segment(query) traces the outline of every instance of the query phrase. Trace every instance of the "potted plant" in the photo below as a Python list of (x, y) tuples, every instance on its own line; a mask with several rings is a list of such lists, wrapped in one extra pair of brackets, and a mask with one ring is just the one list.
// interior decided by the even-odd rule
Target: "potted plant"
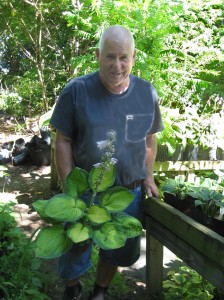
[(163, 190), (164, 201), (177, 209), (185, 213), (185, 214), (189, 214), (190, 212), (191, 207), (192, 203), (192, 199), (193, 198), (189, 197), (188, 190), (192, 187), (192, 183), (186, 182), (182, 177), (178, 177), (175, 179), (170, 178), (165, 181), (161, 186), (162, 192)]
[[(105, 150), (100, 163), (95, 164), (89, 173), (82, 169), (77, 167), (73, 168), (69, 175), (67, 176), (65, 186), (65, 192), (55, 196), (48, 200), (37, 200), (33, 205), (36, 210), (43, 220), (47, 221), (47, 225), (40, 230), (34, 242), (36, 255), (38, 257), (47, 259), (57, 257), (69, 251), (74, 247), (87, 246), (93, 242), (103, 249), (115, 249), (123, 246), (128, 238), (137, 236), (141, 234), (142, 228), (140, 221), (135, 218), (130, 216), (123, 212), (133, 200), (134, 196), (130, 191), (123, 187), (119, 186), (114, 186), (115, 176), (115, 172), (114, 165), (116, 161), (112, 156), (114, 152), (113, 141), (114, 143), (114, 133), (109, 133), (108, 140), (99, 142), (99, 147)], [(86, 203), (83, 199), (88, 192), (91, 199)]]
[(224, 196), (221, 192), (213, 190), (207, 187), (199, 186), (201, 187), (195, 187), (190, 191), (188, 191), (188, 194), (195, 199), (195, 207), (192, 211), (192, 217), (197, 221), (213, 230), (222, 235), (224, 235)]

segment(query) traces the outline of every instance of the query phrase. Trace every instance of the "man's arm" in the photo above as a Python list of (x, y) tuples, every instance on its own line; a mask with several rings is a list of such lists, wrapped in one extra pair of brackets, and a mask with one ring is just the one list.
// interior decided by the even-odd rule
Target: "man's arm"
[(159, 197), (159, 193), (158, 188), (155, 183), (154, 181), (153, 172), (154, 164), (156, 156), (157, 150), (156, 138), (155, 134), (150, 134), (152, 135), (147, 135), (146, 140), (146, 160), (145, 160), (147, 171), (147, 177), (145, 178), (143, 182), (145, 189), (146, 193), (148, 196), (149, 197), (156, 196), (154, 197)]
[(73, 140), (70, 138), (64, 135), (58, 130), (56, 131), (55, 150), (55, 156), (57, 171), (62, 185), (62, 189), (64, 192), (64, 188), (65, 180), (68, 174), (69, 174), (73, 167)]

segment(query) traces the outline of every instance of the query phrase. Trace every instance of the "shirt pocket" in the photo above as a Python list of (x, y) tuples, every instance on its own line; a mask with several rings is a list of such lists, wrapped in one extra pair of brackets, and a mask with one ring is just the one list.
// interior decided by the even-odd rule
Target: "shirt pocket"
[(126, 115), (126, 122), (125, 137), (127, 141), (132, 142), (138, 142), (144, 140), (147, 134), (147, 132), (149, 132), (152, 125), (152, 114), (128, 114), (130, 115)]

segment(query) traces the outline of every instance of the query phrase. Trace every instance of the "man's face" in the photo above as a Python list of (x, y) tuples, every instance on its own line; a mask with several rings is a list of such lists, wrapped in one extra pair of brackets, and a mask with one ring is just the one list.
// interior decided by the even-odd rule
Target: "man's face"
[(100, 69), (100, 73), (101, 79), (104, 85), (111, 91), (116, 90), (120, 87), (121, 89), (126, 86), (129, 82), (129, 75), (131, 72), (135, 59), (136, 55), (136, 51), (133, 51), (129, 42), (124, 40), (119, 42), (114, 40), (105, 40), (103, 48), (101, 52), (97, 48), (96, 55), (99, 63)]

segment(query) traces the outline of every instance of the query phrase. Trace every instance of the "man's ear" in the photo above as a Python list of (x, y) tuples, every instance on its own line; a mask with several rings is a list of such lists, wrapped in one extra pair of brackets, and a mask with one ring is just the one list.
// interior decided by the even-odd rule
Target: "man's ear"
[(96, 58), (98, 61), (99, 59), (100, 51), (98, 47), (95, 52)]

